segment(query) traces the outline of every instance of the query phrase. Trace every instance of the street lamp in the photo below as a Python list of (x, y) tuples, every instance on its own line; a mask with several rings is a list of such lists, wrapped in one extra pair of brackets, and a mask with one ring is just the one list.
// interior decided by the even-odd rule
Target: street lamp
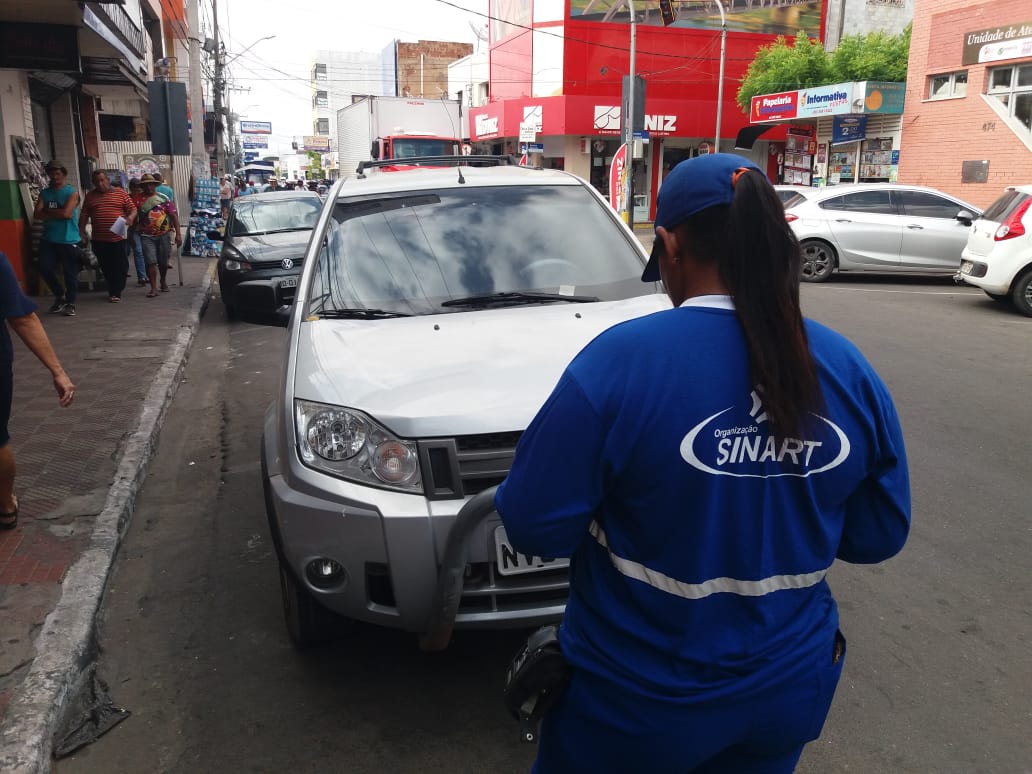
[(246, 53), (258, 43), (275, 38), (277, 35), (270, 35), (261, 38), (255, 41), (243, 50), (224, 62), (222, 66), (227, 66), (241, 56)]
[(716, 4), (720, 13), (721, 21), (721, 42), (719, 68), (718, 83), (718, 91), (716, 113), (716, 122), (714, 152), (720, 152), (720, 141), (724, 79), (726, 52), (726, 45), (727, 29), (725, 12), (723, 6), (723, 0), (717, 0)]

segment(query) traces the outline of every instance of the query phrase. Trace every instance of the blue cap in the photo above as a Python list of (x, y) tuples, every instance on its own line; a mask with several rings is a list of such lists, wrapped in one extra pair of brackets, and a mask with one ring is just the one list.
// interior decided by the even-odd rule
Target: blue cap
[[(746, 167), (764, 173), (755, 163), (741, 156), (724, 153), (715, 153), (687, 159), (676, 165), (662, 181), (657, 200), (657, 210), (654, 226), (670, 229), (679, 224), (689, 217), (711, 207), (731, 204), (734, 194), (735, 172)], [(642, 275), (642, 281), (655, 282), (660, 280), (658, 265), (658, 250), (662, 243), (658, 239), (654, 242), (649, 261)]]

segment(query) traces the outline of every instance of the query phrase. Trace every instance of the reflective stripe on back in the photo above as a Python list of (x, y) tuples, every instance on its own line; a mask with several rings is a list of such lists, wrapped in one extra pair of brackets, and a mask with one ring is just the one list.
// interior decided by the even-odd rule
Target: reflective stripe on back
[(716, 593), (730, 593), (742, 596), (762, 596), (776, 591), (806, 588), (816, 585), (826, 576), (828, 569), (794, 575), (777, 575), (753, 581), (741, 580), (727, 577), (715, 578), (696, 584), (680, 581), (638, 563), (616, 555), (608, 545), (604, 531), (598, 523), (593, 521), (588, 529), (590, 533), (602, 547), (607, 550), (612, 564), (621, 574), (673, 595), (688, 599), (701, 599)]

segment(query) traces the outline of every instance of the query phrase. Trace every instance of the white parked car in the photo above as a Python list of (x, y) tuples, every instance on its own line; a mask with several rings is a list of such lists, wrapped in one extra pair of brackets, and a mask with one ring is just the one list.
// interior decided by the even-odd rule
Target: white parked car
[(958, 278), (981, 289), (994, 300), (1011, 302), (1021, 313), (1032, 317), (1032, 185), (1008, 187), (971, 228), (966, 247), (962, 252), (962, 261)]
[[(289, 326), (280, 392), (266, 417), (260, 452), (269, 522), (280, 565), (281, 590), (289, 633), (299, 647), (320, 640), (331, 614), (427, 635), (441, 647), (452, 627), (528, 627), (560, 618), (568, 592), (566, 560), (520, 555), (511, 548), (489, 495), (508, 473), (517, 441), (577, 352), (601, 331), (623, 321), (670, 307), (658, 284), (640, 282), (647, 257), (639, 241), (590, 184), (566, 172), (519, 167), (507, 156), (502, 166), (472, 156), (431, 168), (368, 171), (337, 183), (330, 191), (310, 241), (291, 310), (284, 307), (275, 278), (242, 283), (235, 289), (242, 311), (260, 309)], [(466, 517), (484, 503), (483, 521)]]
[(973, 205), (934, 189), (901, 184), (873, 183), (829, 186), (802, 202), (792, 204), (786, 212), (786, 218), (800, 242), (803, 254), (802, 281), (821, 282), (830, 278), (835, 271), (930, 273), (953, 274), (958, 270), (971, 223), (982, 211)]
[(810, 198), (819, 193), (819, 189), (814, 187), (790, 184), (778, 184), (773, 186), (775, 191), (782, 202), (786, 209)]

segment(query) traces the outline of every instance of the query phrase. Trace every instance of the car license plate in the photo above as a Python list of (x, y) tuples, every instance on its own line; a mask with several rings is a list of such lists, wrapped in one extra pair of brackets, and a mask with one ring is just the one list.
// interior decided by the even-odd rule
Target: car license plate
[(500, 526), (494, 530), (494, 538), (496, 550), (496, 559), (498, 572), (502, 575), (513, 575), (536, 572), (569, 566), (569, 558), (551, 558), (532, 556), (517, 552), (508, 542), (504, 527)]
[(969, 261), (963, 261), (961, 265), (961, 269), (960, 270), (962, 274), (970, 274), (973, 267), (973, 262)]
[(297, 285), (297, 276), (291, 276), (289, 277), (285, 277), (280, 280), (280, 288), (295, 288)]

